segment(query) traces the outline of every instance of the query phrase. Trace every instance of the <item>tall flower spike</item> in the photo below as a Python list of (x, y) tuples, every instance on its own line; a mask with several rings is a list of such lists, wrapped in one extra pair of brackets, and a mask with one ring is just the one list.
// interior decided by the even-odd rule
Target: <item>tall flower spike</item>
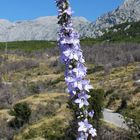
[(92, 90), (92, 86), (90, 85), (90, 81), (85, 79), (87, 69), (84, 64), (85, 61), (83, 55), (82, 51), (80, 46), (79, 35), (75, 30), (74, 32), (73, 24), (71, 18), (73, 12), (72, 11), (68, 0), (56, 0), (56, 4), (58, 8), (58, 23), (60, 26), (59, 36), (58, 39), (58, 45), (61, 51), (61, 58), (62, 62), (66, 65), (65, 75), (65, 79), (68, 89), (67, 91), (69, 92), (71, 99), (72, 103), (76, 105), (79, 108), (76, 113), (77, 120), (78, 124), (77, 124), (79, 128), (78, 128), (77, 132), (78, 132), (77, 140), (87, 140), (88, 138), (92, 138), (96, 135), (96, 131), (90, 123), (88, 119), (88, 118), (92, 118), (94, 114), (94, 110), (89, 110), (88, 105), (89, 107), (89, 101), (88, 101), (90, 97), (89, 94), (91, 88)]

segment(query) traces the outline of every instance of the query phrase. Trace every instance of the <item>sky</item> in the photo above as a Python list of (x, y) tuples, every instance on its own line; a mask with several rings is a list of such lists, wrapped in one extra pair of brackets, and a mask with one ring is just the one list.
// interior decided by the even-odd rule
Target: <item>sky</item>
[[(45, 16), (52, 16), (57, 15), (57, 9), (56, 9), (54, 0), (0, 0), (0, 19), (7, 19), (11, 21), (30, 20), (40, 17)], [(105, 13), (113, 10), (123, 3), (124, 0), (70, 0), (71, 6), (74, 12), (73, 16), (82, 16), (86, 18), (91, 21), (93, 21), (97, 19), (97, 18)]]

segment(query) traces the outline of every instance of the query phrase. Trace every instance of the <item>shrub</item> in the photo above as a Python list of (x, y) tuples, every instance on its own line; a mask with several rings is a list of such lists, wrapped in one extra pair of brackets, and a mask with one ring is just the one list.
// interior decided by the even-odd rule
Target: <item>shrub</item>
[(9, 115), (15, 116), (15, 118), (13, 122), (12, 121), (11, 126), (18, 128), (24, 125), (24, 124), (29, 122), (29, 119), (31, 115), (31, 110), (28, 104), (24, 102), (22, 103), (18, 103), (14, 105), (13, 109), (11, 109), (9, 113), (11, 114)]
[(104, 70), (104, 67), (102, 66), (95, 66), (95, 67), (87, 70), (87, 74), (89, 74), (102, 71)]
[(99, 119), (102, 117), (102, 110), (104, 106), (104, 94), (105, 96), (104, 90), (100, 89), (94, 89), (90, 91), (90, 94), (91, 98), (89, 99), (90, 107), (90, 108), (94, 110), (95, 114), (94, 113), (94, 118)]
[(130, 63), (135, 62), (139, 62), (140, 60), (140, 46), (139, 44), (129, 43), (109, 43), (105, 43), (101, 44), (94, 44), (91, 46), (82, 46), (82, 48), (84, 53), (85, 59), (87, 63), (94, 64), (98, 66), (104, 66), (106, 71), (110, 70), (110, 68), (122, 66), (126, 66)]
[(137, 87), (133, 92), (134, 95), (140, 92), (140, 87)]
[(119, 111), (122, 110), (126, 108), (127, 108), (127, 99), (125, 98), (124, 97), (121, 101), (121, 105), (118, 107), (117, 112), (121, 112)]
[[(104, 105), (104, 94), (105, 96), (104, 90), (100, 89), (94, 89), (90, 91), (91, 98), (89, 100), (90, 105), (89, 106), (89, 110), (94, 110), (95, 114), (94, 112), (94, 116), (93, 119), (90, 120), (93, 125), (97, 130), (98, 132), (100, 122), (100, 118), (101, 119), (103, 115), (102, 112)], [(75, 118), (71, 121), (70, 126), (67, 131), (66, 134), (69, 137), (73, 139), (75, 139), (77, 134), (76, 133), (77, 131), (76, 130), (78, 129), (76, 119), (75, 120), (76, 116), (72, 117)], [(74, 104), (70, 101), (68, 103), (69, 106), (68, 106), (74, 113), (72, 114), (77, 114), (76, 111), (77, 113), (78, 106)]]
[(31, 82), (28, 86), (29, 93), (30, 92), (34, 94), (39, 94), (40, 93), (40, 89), (39, 85), (38, 85), (35, 83)]
[(106, 91), (105, 96), (106, 97), (110, 95), (114, 92), (114, 89), (110, 89)]

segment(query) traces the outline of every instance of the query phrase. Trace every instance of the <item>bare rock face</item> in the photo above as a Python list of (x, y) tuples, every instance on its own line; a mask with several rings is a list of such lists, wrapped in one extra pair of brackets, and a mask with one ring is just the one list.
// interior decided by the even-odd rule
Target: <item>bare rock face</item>
[(114, 26), (115, 25), (116, 25), (127, 22), (133, 22), (140, 21), (140, 0), (125, 0), (123, 4), (113, 11), (107, 13), (100, 17), (93, 23), (91, 23), (87, 29), (86, 36), (93, 37), (101, 36), (104, 33), (100, 32), (104, 29), (106, 29)]
[[(56, 16), (49, 16), (45, 17), (41, 17), (34, 20), (25, 21), (13, 22), (9, 22), (11, 21), (1, 19), (0, 22), (0, 40), (1, 42), (6, 41), (13, 41), (30, 40), (56, 40), (57, 38), (58, 25), (57, 24), (58, 21)], [(75, 29), (79, 31), (81, 36), (83, 36), (82, 28), (83, 28), (89, 24), (89, 21), (87, 20), (83, 17), (74, 17), (73, 20), (74, 25)]]
[[(58, 25), (57, 24), (57, 17), (55, 16), (49, 16), (45, 17), (41, 17), (34, 20), (25, 21), (13, 22), (7, 21), (9, 20), (0, 19), (0, 42), (7, 41), (12, 41), (31, 40), (56, 40), (57, 38)], [(91, 22), (86, 19), (83, 17), (74, 17), (73, 20), (74, 25), (75, 29), (79, 32), (81, 37), (91, 37), (95, 38), (98, 36), (102, 36), (103, 34), (102, 30), (112, 27), (115, 25), (127, 22), (135, 22), (140, 20), (140, 0), (125, 0), (123, 4), (113, 11), (109, 12), (98, 18), (95, 22)]]

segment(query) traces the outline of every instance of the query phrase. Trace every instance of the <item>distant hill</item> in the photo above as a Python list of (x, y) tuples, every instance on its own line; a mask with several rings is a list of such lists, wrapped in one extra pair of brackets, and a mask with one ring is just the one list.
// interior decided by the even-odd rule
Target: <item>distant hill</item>
[(103, 40), (114, 42), (114, 41), (123, 42), (121, 41), (134, 42), (140, 42), (140, 21), (138, 22), (125, 23), (118, 25), (117, 25), (111, 28), (106, 30), (104, 33), (104, 35), (100, 38)]
[[(56, 40), (57, 38), (58, 25), (57, 24), (58, 21), (56, 16), (50, 16), (46, 17), (42, 17), (32, 20), (25, 21), (11, 22), (7, 20), (0, 19), (0, 40), (1, 42), (8, 41), (15, 41), (32, 40)], [(90, 23), (90, 22), (83, 17), (75, 17), (73, 18), (74, 28), (79, 31), (81, 36), (83, 36), (84, 32), (83, 34), (82, 29)]]
[[(57, 38), (58, 25), (57, 24), (57, 17), (55, 16), (49, 16), (47, 17), (42, 17), (32, 20), (13, 22), (7, 21), (9, 20), (0, 19), (0, 42), (8, 41), (12, 41), (37, 40), (56, 40)], [(73, 19), (74, 27), (80, 34), (81, 38), (96, 38), (103, 35), (104, 34), (103, 30), (107, 29), (116, 25), (129, 22), (136, 22), (140, 21), (140, 0), (125, 0), (124, 3), (114, 10), (105, 14), (97, 19), (95, 22), (91, 22), (86, 19), (83, 17), (74, 17)]]

